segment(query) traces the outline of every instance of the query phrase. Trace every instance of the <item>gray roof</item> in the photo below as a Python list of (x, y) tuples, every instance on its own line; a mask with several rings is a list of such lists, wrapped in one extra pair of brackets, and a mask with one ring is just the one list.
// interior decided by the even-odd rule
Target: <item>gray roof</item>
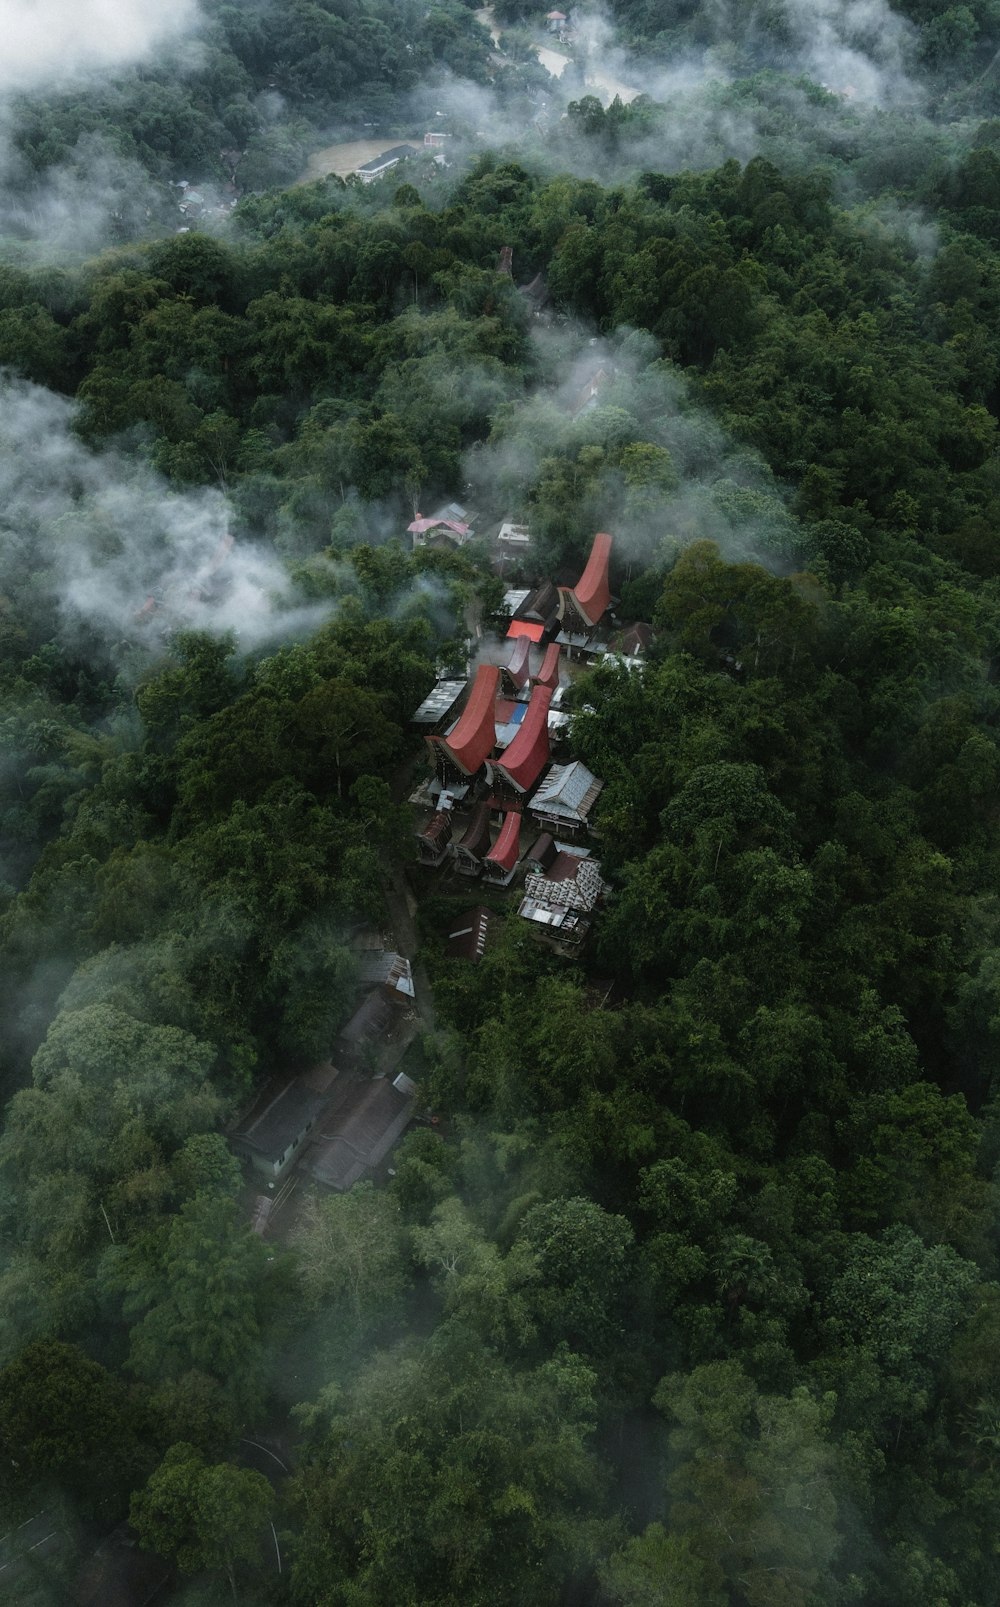
[(434, 725), (449, 712), (465, 689), (467, 682), (465, 678), (439, 681), (410, 718), (414, 724)]
[(378, 172), (384, 167), (415, 154), (417, 148), (408, 144), (402, 144), (390, 148), (359, 167), (357, 172)]
[(350, 1083), (343, 1088), (340, 1098), (324, 1125), (324, 1130), (313, 1152), (310, 1167), (313, 1176), (329, 1186), (342, 1191), (349, 1189), (387, 1155), (408, 1124), (414, 1104), (414, 1093), (405, 1086), (396, 1086), (405, 1079), (397, 1078), (395, 1083), (383, 1078), (363, 1083)]
[(559, 816), (584, 824), (604, 784), (579, 760), (566, 765), (553, 765), (532, 800), (531, 807), (534, 811)]
[(275, 1163), (281, 1160), (293, 1142), (302, 1135), (327, 1104), (327, 1096), (313, 1092), (296, 1080), (289, 1083), (260, 1109), (255, 1107), (247, 1124), (233, 1136), (234, 1143), (261, 1155)]

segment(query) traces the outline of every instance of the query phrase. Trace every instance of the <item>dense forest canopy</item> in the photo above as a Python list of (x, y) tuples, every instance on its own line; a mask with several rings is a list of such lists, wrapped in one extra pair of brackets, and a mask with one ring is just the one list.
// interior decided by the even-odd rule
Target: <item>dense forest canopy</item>
[[(1000, 4), (585, 3), (557, 27), (528, 5), (325, 0), (234, 6), (203, 0), (199, 10), (125, 7), (118, 38), (23, 28), (0, 78), (0, 1080), (0, 1560), (19, 1602), (102, 1601), (129, 1522), (163, 1600), (349, 1607), (993, 1607), (1000, 1464), (1000, 1267), (997, 1241), (1000, 1015)], [(504, 899), (480, 964), (453, 958), (445, 939), (471, 896), (415, 866), (410, 793), (426, 770), (410, 717), (439, 678), (466, 672), (469, 635), (511, 585), (579, 573), (596, 530), (612, 532), (617, 618), (652, 628), (643, 666), (598, 661), (569, 688), (569, 750), (604, 781), (595, 820), (608, 901), (574, 959), (538, 945)], [(423, 1109), (383, 1175), (339, 1194), (303, 1187), (287, 1232), (251, 1232), (246, 1180), (225, 1133), (274, 1071), (325, 1063), (359, 996), (359, 930), (388, 930), (415, 913), (420, 1030), (406, 1056)], [(415, 547), (407, 524), (450, 500), (531, 526), (531, 550), (499, 575), (489, 543)], [(361, 139), (414, 140), (419, 153), (377, 181), (303, 174), (315, 153)], [(208, 198), (179, 222), (182, 188)]]

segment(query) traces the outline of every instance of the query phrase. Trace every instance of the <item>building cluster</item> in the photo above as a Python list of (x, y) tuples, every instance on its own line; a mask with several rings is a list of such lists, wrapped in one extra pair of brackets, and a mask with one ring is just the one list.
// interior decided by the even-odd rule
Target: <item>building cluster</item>
[(380, 935), (363, 930), (354, 937), (360, 993), (355, 1010), (340, 1029), (329, 1059), (295, 1075), (277, 1074), (258, 1093), (251, 1107), (240, 1115), (229, 1134), (232, 1149), (247, 1162), (254, 1177), (267, 1183), (268, 1192), (257, 1197), (253, 1218), (254, 1229), (262, 1234), (283, 1193), (303, 1173), (333, 1190), (345, 1191), (362, 1178), (376, 1176), (415, 1113), (417, 1088), (411, 1078), (397, 1068), (415, 1029), (415, 988), (410, 960), (387, 947)]
[[(503, 889), (517, 882), (522, 891), (518, 912), (557, 948), (570, 953), (584, 940), (606, 888), (590, 845), (593, 811), (604, 784), (582, 762), (557, 755), (569, 716), (561, 710), (565, 669), (577, 643), (608, 639), (604, 623), (611, 601), (609, 574), (612, 537), (598, 533), (582, 575), (574, 586), (546, 584), (532, 593), (524, 593), (495, 656), (500, 662), (481, 662), (469, 682), (441, 681), (417, 711), (413, 721), (423, 729), (434, 773), (413, 798), (422, 808), (415, 833), (419, 863)], [(488, 937), (488, 922), (473, 910), (468, 925), (475, 938), (460, 929), (453, 935), (477, 958)]]

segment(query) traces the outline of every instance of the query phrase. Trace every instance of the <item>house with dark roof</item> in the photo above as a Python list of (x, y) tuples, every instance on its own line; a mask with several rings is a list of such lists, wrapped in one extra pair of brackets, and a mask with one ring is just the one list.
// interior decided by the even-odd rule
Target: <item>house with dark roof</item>
[(391, 1079), (384, 1077), (367, 1080), (341, 1079), (316, 1141), (310, 1153), (309, 1172), (319, 1182), (342, 1193), (373, 1172), (387, 1157), (410, 1121), (416, 1101), (416, 1085), (404, 1072)]
[(252, 1108), (248, 1116), (230, 1136), (233, 1151), (248, 1160), (255, 1171), (270, 1181), (279, 1179), (291, 1165), (302, 1142), (311, 1131), (327, 1102), (327, 1096), (310, 1090), (298, 1079), (293, 1079), (280, 1086), (270, 1083)]
[(417, 153), (417, 147), (407, 144), (402, 144), (392, 147), (359, 167), (356, 171), (362, 182), (367, 184), (382, 176), (400, 163)]
[(438, 809), (416, 834), (417, 851), (420, 863), (434, 868), (440, 865), (448, 854), (452, 838), (452, 817), (450, 811)]
[(449, 958), (477, 963), (481, 960), (486, 949), (495, 938), (502, 923), (499, 917), (484, 906), (476, 906), (458, 918), (454, 929), (447, 936), (447, 953)]
[(484, 859), (493, 844), (490, 823), (491, 813), (489, 802), (481, 802), (474, 809), (463, 836), (453, 843), (454, 869), (462, 875), (478, 876), (482, 869)]

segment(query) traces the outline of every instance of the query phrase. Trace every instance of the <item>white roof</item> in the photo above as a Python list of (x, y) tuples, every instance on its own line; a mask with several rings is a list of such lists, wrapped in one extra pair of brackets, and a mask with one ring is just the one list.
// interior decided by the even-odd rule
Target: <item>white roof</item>
[(603, 785), (580, 760), (566, 765), (553, 765), (533, 798), (531, 808), (536, 811), (544, 809), (548, 813), (561, 815), (582, 821)]

